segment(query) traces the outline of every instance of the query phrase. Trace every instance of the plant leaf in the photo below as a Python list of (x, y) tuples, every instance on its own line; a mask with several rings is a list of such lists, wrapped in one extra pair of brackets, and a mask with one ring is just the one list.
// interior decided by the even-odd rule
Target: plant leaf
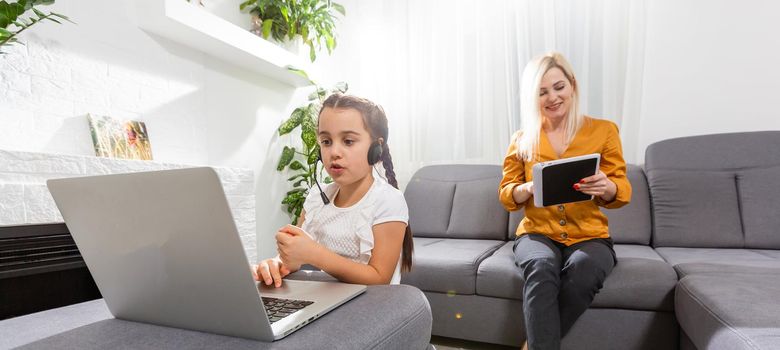
[(273, 19), (267, 19), (263, 21), (262, 28), (262, 34), (263, 38), (268, 39), (269, 35), (270, 35), (273, 24)]
[(71, 23), (76, 24), (75, 22), (74, 22), (68, 17), (64, 15), (57, 13), (51, 12), (50, 15), (67, 21)]
[(336, 89), (342, 93), (346, 93), (348, 89), (348, 84), (345, 82), (339, 82), (334, 85), (335, 90)]
[(291, 163), (290, 164), (290, 169), (295, 170), (299, 170), (304, 169), (304, 165), (298, 161), (296, 160)]
[(281, 136), (289, 133), (293, 130), (300, 125), (303, 119), (303, 114), (305, 111), (303, 107), (297, 107), (291, 114), (290, 118), (285, 121), (278, 129), (279, 136)]
[(344, 6), (340, 4), (335, 3), (331, 3), (332, 8), (336, 10), (338, 12), (343, 16), (347, 15), (346, 14)]
[(290, 148), (292, 147), (285, 146), (282, 152), (279, 162), (277, 166), (277, 171), (282, 171), (286, 166), (290, 164), (294, 156), (295, 152), (295, 148)]
[(47, 16), (42, 12), (35, 8), (32, 8), (32, 11), (41, 19), (45, 17)]
[(323, 179), (323, 183), (328, 184), (332, 183), (333, 181), (333, 179), (329, 176), (328, 176)]

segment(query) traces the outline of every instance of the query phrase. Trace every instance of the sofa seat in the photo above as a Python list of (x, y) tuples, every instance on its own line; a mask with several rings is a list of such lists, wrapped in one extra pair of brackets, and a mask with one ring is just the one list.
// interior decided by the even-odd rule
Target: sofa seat
[[(596, 308), (614, 308), (657, 311), (673, 311), (673, 294), (677, 278), (676, 272), (649, 246), (616, 244), (615, 247), (618, 263), (606, 280), (603, 287), (596, 296), (591, 307)], [(479, 266), (477, 277), (477, 295), (522, 300), (523, 280), (519, 270), (514, 264), (513, 241), (505, 244)]]
[(477, 268), (485, 259), (496, 251), (505, 242), (497, 240), (434, 238), (414, 237), (414, 257), (412, 271), (402, 276), (402, 283), (415, 286), (424, 291), (466, 295), (475, 294), (476, 290), (476, 284)]
[(0, 321), (0, 349), (18, 348), (25, 349), (250, 349), (254, 350), (271, 349), (387, 349), (429, 349), (432, 321), (430, 306), (423, 293), (416, 288), (402, 285), (369, 286), (365, 292), (283, 339), (272, 342), (266, 342), (123, 320), (113, 318), (105, 302), (100, 299)]
[(712, 248), (690, 248), (668, 247), (658, 247), (655, 251), (674, 267), (680, 279), (691, 274), (732, 271), (736, 273), (749, 273), (752, 269), (763, 270), (772, 270), (777, 269), (780, 274), (780, 251), (774, 250), (752, 249)]
[(756, 274), (745, 275), (723, 274), (690, 275), (681, 279), (675, 293), (675, 308), (678, 321), (681, 327), (690, 340), (699, 350), (712, 349), (780, 349), (780, 304), (776, 301), (780, 292), (780, 281), (775, 274)]

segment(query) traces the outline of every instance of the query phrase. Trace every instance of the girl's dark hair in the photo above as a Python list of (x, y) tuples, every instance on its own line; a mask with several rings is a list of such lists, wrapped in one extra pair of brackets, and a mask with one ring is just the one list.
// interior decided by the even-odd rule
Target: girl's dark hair
[[(380, 137), (384, 140), (381, 145), (382, 151), (380, 159), (385, 169), (385, 174), (389, 184), (398, 189), (396, 175), (393, 169), (393, 165), (388, 144), (388, 124), (386, 115), (382, 107), (366, 99), (354, 96), (338, 93), (334, 93), (327, 98), (323, 103), (320, 113), (326, 108), (349, 108), (354, 109), (361, 113), (364, 123), (375, 143)], [(407, 225), (403, 241), (401, 264), (402, 271), (410, 271), (412, 264), (413, 245), (412, 232), (409, 225)]]

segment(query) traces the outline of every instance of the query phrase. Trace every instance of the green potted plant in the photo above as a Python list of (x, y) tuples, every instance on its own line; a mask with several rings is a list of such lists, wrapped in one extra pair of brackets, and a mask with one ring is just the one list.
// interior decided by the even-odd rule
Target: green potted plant
[(335, 26), (336, 12), (345, 15), (345, 10), (342, 5), (326, 0), (246, 0), (240, 4), (240, 10), (251, 12), (255, 27), (252, 32), (261, 36), (266, 39), (273, 38), (276, 42), (294, 41), (296, 36), (300, 36), (303, 44), (308, 46), (310, 59), (313, 63), (316, 58), (316, 53), (324, 46), (330, 55), (336, 46)]
[[(315, 86), (315, 91), (308, 96), (308, 101), (300, 107), (294, 109), (290, 116), (278, 127), (278, 135), (283, 136), (289, 134), (299, 126), (301, 130), (301, 148), (285, 146), (282, 151), (277, 167), (278, 171), (293, 174), (287, 180), (292, 187), (286, 194), (281, 204), (285, 205), (294, 225), (302, 211), (304, 202), (310, 188), (315, 185), (315, 180), (327, 184), (333, 182), (330, 177), (322, 178), (322, 169), (316, 172), (319, 152), (319, 146), (317, 140), (317, 118), (323, 102), (331, 94), (337, 91), (343, 93), (347, 91), (348, 87), (347, 83), (338, 83), (331, 89), (325, 89), (310, 80), (311, 84)], [(289, 68), (292, 70), (308, 79), (306, 73), (301, 70)]]
[(19, 0), (15, 2), (9, 2), (2, 0), (0, 3), (0, 54), (2, 54), (2, 48), (17, 43), (22, 43), (17, 40), (17, 35), (38, 23), (48, 20), (60, 24), (62, 23), (58, 20), (65, 20), (73, 23), (67, 16), (52, 12), (46, 13), (35, 7), (41, 5), (50, 5), (54, 3), (54, 0)]

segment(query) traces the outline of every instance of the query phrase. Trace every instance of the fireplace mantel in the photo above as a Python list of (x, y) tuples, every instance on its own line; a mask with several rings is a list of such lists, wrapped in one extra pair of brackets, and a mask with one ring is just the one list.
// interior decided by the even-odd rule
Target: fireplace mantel
[[(9, 226), (54, 223), (61, 223), (63, 220), (45, 184), (47, 179), (170, 169), (193, 167), (198, 165), (179, 164), (150, 161), (115, 159), (83, 156), (0, 150), (0, 226)], [(255, 261), (257, 254), (257, 244), (255, 223), (254, 174), (251, 169), (215, 167), (222, 183), (246, 253), (250, 261)]]

